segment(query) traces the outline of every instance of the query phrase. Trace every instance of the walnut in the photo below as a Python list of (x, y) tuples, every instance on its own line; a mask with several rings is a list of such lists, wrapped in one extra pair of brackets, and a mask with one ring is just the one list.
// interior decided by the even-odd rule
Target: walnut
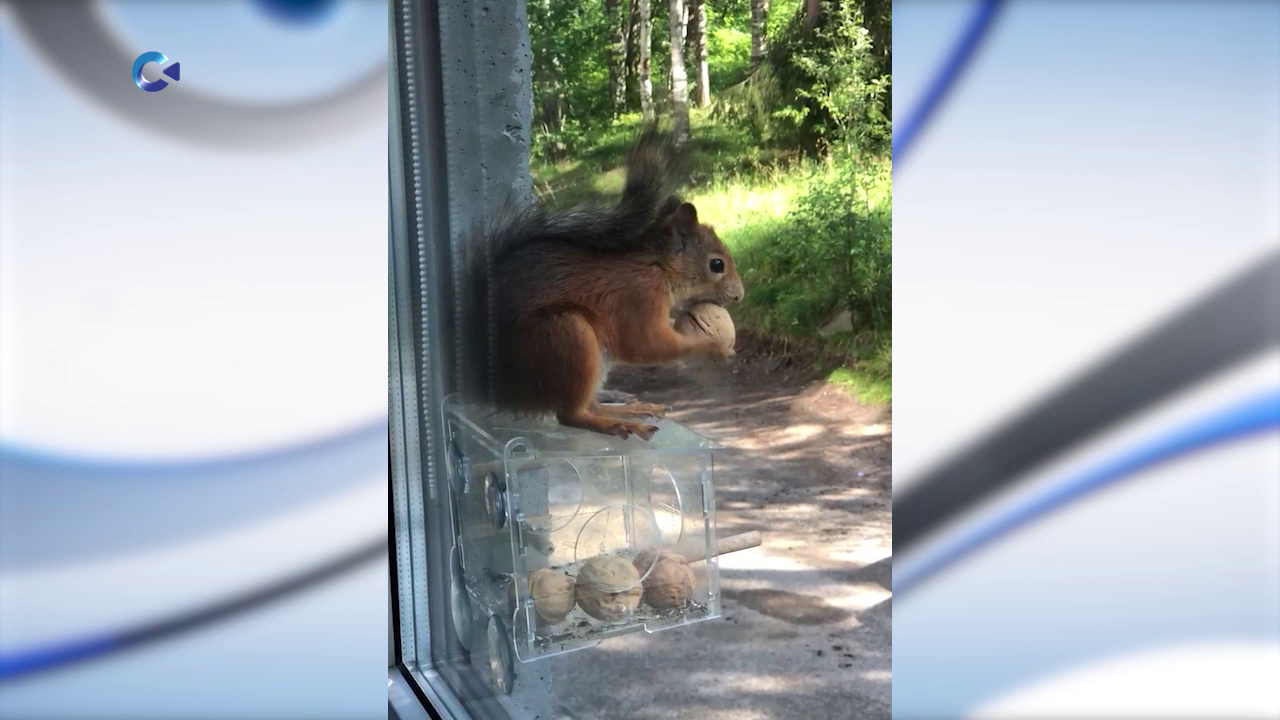
[(643, 581), (643, 601), (655, 609), (672, 609), (682, 607), (692, 599), (695, 578), (686, 558), (673, 552), (662, 550), (648, 550), (641, 553), (634, 561), (634, 567), (642, 574), (652, 566), (652, 569)]
[(624, 558), (612, 555), (601, 555), (592, 558), (583, 563), (578, 572), (576, 590), (577, 605), (591, 617), (604, 621), (618, 620), (632, 614), (638, 606), (643, 592), (639, 574), (634, 566)]
[(718, 339), (727, 349), (732, 350), (736, 341), (736, 330), (729, 312), (721, 306), (713, 303), (704, 302), (695, 304), (683, 315), (677, 318), (674, 327), (678, 333), (689, 336), (706, 335)]
[(575, 584), (573, 579), (564, 573), (545, 568), (541, 568), (532, 572), (529, 577), (529, 590), (534, 602), (535, 611), (538, 618), (542, 623), (553, 625), (563, 621), (571, 611), (575, 603)]

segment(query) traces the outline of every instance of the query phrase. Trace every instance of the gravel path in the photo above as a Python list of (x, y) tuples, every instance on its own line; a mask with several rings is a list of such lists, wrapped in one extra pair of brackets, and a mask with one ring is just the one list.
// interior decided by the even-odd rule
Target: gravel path
[(890, 495), (891, 411), (864, 406), (843, 391), (816, 378), (813, 371), (788, 369), (776, 359), (740, 356), (733, 366), (616, 370), (609, 386), (673, 408), (671, 418), (736, 450), (725, 454), (717, 467), (718, 533), (722, 536), (758, 529), (764, 534), (763, 546), (720, 558), (725, 618), (652, 635), (638, 633), (606, 641), (597, 647), (549, 659), (558, 717), (586, 720), (695, 718), (702, 720), (890, 718), (891, 699)]

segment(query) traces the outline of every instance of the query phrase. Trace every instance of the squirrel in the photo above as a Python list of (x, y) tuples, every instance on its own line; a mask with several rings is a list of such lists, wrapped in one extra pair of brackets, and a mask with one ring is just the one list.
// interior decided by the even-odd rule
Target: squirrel
[(712, 227), (699, 222), (696, 207), (674, 194), (680, 157), (669, 136), (650, 130), (643, 133), (629, 152), (624, 190), (617, 206), (554, 212), (542, 204), (505, 210), (488, 230), (493, 262), (489, 278), (472, 278), (478, 302), (489, 307), (490, 402), (499, 409), (524, 414), (554, 414), (561, 425), (617, 436), (651, 439), (659, 427), (636, 421), (665, 414), (666, 407), (636, 401), (620, 406), (601, 405), (597, 396), (613, 364), (659, 365), (694, 356), (726, 361), (735, 354), (714, 338), (685, 336), (673, 330), (671, 312), (701, 301), (725, 305), (742, 300), (746, 291), (729, 252)]

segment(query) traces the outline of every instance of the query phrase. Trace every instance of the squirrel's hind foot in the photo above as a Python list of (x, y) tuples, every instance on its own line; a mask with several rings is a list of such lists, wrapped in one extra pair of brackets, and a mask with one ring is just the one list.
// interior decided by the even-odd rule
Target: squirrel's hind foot
[(563, 425), (588, 430), (602, 434), (611, 435), (626, 439), (634, 434), (646, 440), (650, 440), (659, 428), (657, 426), (632, 422), (608, 416), (595, 412), (585, 410), (572, 413), (562, 413), (557, 416), (558, 421)]
[(658, 426), (638, 423), (626, 422), (624, 424), (631, 433), (636, 435), (647, 441), (652, 439), (655, 434), (659, 430)]
[(596, 409), (599, 413), (613, 417), (638, 419), (649, 418), (660, 418), (664, 417), (669, 408), (664, 405), (634, 401), (619, 405), (601, 405)]

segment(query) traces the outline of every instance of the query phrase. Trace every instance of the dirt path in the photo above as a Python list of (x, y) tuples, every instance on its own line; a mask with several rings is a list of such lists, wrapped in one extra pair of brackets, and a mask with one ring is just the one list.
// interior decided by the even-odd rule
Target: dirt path
[(718, 531), (721, 537), (754, 529), (763, 532), (763, 547), (720, 558), (725, 619), (649, 635), (639, 633), (605, 641), (599, 647), (550, 660), (559, 716), (581, 720), (683, 718), (714, 720), (889, 718), (891, 693), (890, 506), (891, 415), (887, 409), (864, 407), (846, 393), (817, 379), (811, 371), (789, 370), (764, 356), (741, 358), (731, 367), (684, 369), (631, 369), (615, 371), (609, 386), (673, 407), (671, 418), (738, 451), (725, 454), (717, 466)]

